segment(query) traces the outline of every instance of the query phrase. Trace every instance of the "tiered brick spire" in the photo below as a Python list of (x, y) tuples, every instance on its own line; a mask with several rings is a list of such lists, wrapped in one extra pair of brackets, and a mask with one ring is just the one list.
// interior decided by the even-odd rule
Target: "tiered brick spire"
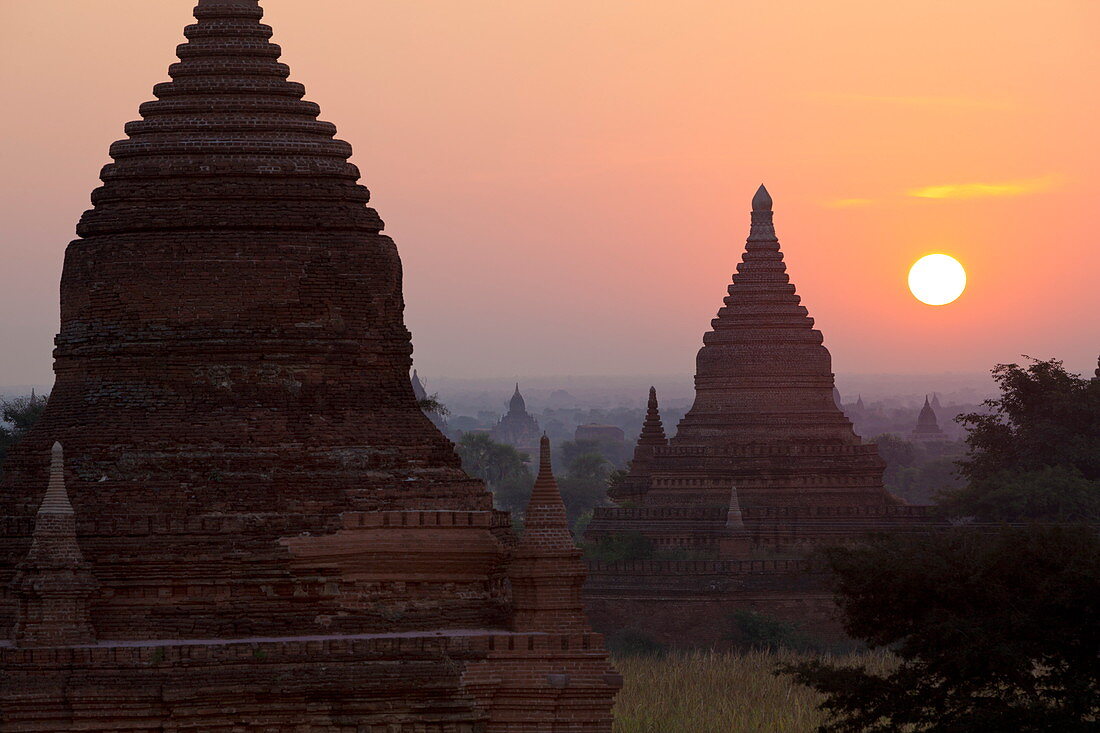
[(736, 484), (730, 490), (730, 499), (724, 531), (724, 535), (719, 542), (719, 558), (744, 558), (751, 551), (751, 538), (744, 524)]
[(609, 489), (609, 497), (617, 501), (628, 500), (630, 496), (644, 490), (647, 484), (655, 448), (667, 446), (668, 442), (660, 414), (656, 388), (651, 386), (649, 394), (646, 416), (634, 452), (627, 477), (622, 483)]
[(585, 575), (580, 553), (569, 530), (565, 509), (552, 469), (549, 439), (544, 435), (540, 442), (540, 466), (525, 516), (524, 533), (516, 548), (508, 572), (512, 587), (515, 612), (514, 629), (518, 631), (557, 631), (580, 630), (588, 628), (581, 599), (581, 588)]
[(12, 585), (19, 602), (13, 639), (18, 647), (61, 647), (95, 642), (95, 634), (89, 618), (88, 600), (98, 587), (89, 565), (85, 563), (76, 539), (75, 514), (65, 489), (63, 449), (60, 443), (55, 443), (51, 453), (49, 486), (36, 517), (31, 549), (23, 562), (17, 568)]
[(646, 415), (637, 445), (645, 445), (652, 446), (668, 444), (659, 410), (656, 388), (651, 386), (649, 396)]
[(830, 353), (822, 346), (823, 338), (791, 284), (773, 225), (772, 197), (762, 185), (753, 197), (750, 232), (743, 257), (728, 293), (697, 358), (696, 401), (683, 421), (671, 444), (750, 443), (786, 440), (855, 445), (861, 442), (834, 401)]

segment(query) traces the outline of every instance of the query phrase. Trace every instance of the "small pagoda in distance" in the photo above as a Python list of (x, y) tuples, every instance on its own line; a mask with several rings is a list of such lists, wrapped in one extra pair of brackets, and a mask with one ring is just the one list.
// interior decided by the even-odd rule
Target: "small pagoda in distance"
[(916, 426), (909, 437), (915, 442), (944, 442), (949, 440), (945, 432), (939, 427), (937, 415), (934, 406), (927, 395), (924, 404), (919, 414)]

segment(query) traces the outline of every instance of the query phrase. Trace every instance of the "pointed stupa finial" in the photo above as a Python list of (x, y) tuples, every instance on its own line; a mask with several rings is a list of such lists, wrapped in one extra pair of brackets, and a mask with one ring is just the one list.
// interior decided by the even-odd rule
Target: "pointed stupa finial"
[(1097, 369), (1096, 369), (1094, 374), (1096, 379), (1100, 380), (1100, 356), (1098, 356), (1097, 361)]
[[(667, 445), (667, 440), (660, 415), (656, 389), (651, 386), (647, 408), (647, 412), (638, 441), (638, 445)], [(636, 459), (640, 457), (636, 448)]]
[(51, 460), (49, 482), (47, 490), (39, 510), (38, 514), (73, 514), (74, 512), (65, 487), (64, 468), (64, 459), (63, 448), (60, 442), (55, 442), (51, 451)]
[(543, 479), (553, 479), (551, 451), (550, 441), (545, 431), (540, 440), (540, 464), (538, 478)]
[(526, 408), (525, 401), (520, 392), (518, 381), (516, 384), (514, 393), (509, 403), (509, 413), (516, 415), (526, 414)]
[(762, 183), (752, 199), (752, 211), (773, 211), (773, 201), (771, 195)]

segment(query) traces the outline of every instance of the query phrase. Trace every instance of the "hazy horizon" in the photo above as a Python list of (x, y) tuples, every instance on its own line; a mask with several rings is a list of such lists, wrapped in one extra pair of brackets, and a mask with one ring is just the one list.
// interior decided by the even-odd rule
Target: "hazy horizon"
[[(1095, 205), (1100, 192), (1100, 153), (1092, 141), (1100, 116), (1100, 54), (1092, 36), (1100, 23), (1100, 4), (1060, 0), (1037, 9), (982, 0), (967, 3), (875, 2), (641, 5), (627, 0), (508, 3), (484, 0), (450, 6), (418, 2), (334, 0), (323, 4), (267, 0), (262, 3), (293, 74), (347, 142), (404, 261), (407, 317), (422, 374), (472, 378), (485, 374), (690, 375), (698, 348), (741, 256), (751, 195), (762, 180), (775, 198), (776, 224), (794, 284), (825, 337), (837, 373), (986, 373), (995, 363), (1021, 361), (1021, 354), (1064, 360), (1071, 371), (1091, 373), (1100, 344)], [(15, 111), (0, 120), (6, 165), (0, 176), (4, 236), (0, 243), (0, 383), (49, 383), (62, 257), (112, 144), (166, 75), (194, 3), (189, 0), (26, 3), (0, 0), (0, 75)], [(919, 304), (905, 288), (906, 270), (920, 255), (938, 251), (955, 255), (969, 271), (970, 287), (957, 303), (939, 308)]]

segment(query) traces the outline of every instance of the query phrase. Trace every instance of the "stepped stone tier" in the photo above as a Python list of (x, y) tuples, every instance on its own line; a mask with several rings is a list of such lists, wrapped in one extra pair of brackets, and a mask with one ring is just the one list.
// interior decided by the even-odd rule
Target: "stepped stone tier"
[[(762, 185), (752, 200), (751, 227), (745, 250), (725, 299), (697, 356), (696, 399), (671, 438), (665, 435), (655, 391), (651, 389), (647, 414), (628, 475), (608, 491), (617, 508), (596, 508), (585, 539), (596, 544), (617, 535), (638, 534), (648, 538), (658, 555), (633, 569), (591, 564), (584, 597), (596, 627), (608, 630), (642, 623), (671, 643), (691, 641), (693, 624), (722, 628), (733, 608), (748, 607), (835, 627), (828, 590), (811, 575), (800, 575), (792, 565), (770, 578), (742, 572), (749, 566), (733, 565), (760, 557), (797, 559), (803, 551), (817, 545), (849, 540), (870, 530), (924, 527), (936, 521), (924, 508), (905, 506), (883, 488), (884, 465), (874, 445), (864, 444), (838, 405), (830, 354), (791, 283), (773, 224), (773, 200)], [(689, 560), (708, 564), (685, 577), (667, 563)]]
[[(288, 73), (257, 0), (200, 0), (169, 76), (117, 144), (65, 257), (55, 358), (56, 385), (42, 420), (9, 457), (0, 489), (0, 695), (0, 726), (5, 730), (240, 730), (607, 731), (618, 678), (576, 605), (563, 602), (563, 575), (543, 572), (538, 548), (518, 546), (507, 515), (494, 510), (486, 487), (465, 475), (451, 445), (419, 409), (409, 377), (412, 347), (404, 319), (400, 261), (343, 142)], [(58, 453), (49, 461), (55, 440), (65, 445), (64, 468)]]
[(539, 450), (539, 437), (541, 433), (537, 420), (526, 411), (525, 401), (521, 394), (518, 382), (514, 393), (509, 403), (509, 410), (491, 430), (490, 435), (493, 440), (512, 446), (533, 456)]
[(948, 440), (947, 436), (939, 426), (936, 413), (927, 396), (919, 415), (917, 423), (911, 435), (912, 440), (919, 442), (940, 442)]

